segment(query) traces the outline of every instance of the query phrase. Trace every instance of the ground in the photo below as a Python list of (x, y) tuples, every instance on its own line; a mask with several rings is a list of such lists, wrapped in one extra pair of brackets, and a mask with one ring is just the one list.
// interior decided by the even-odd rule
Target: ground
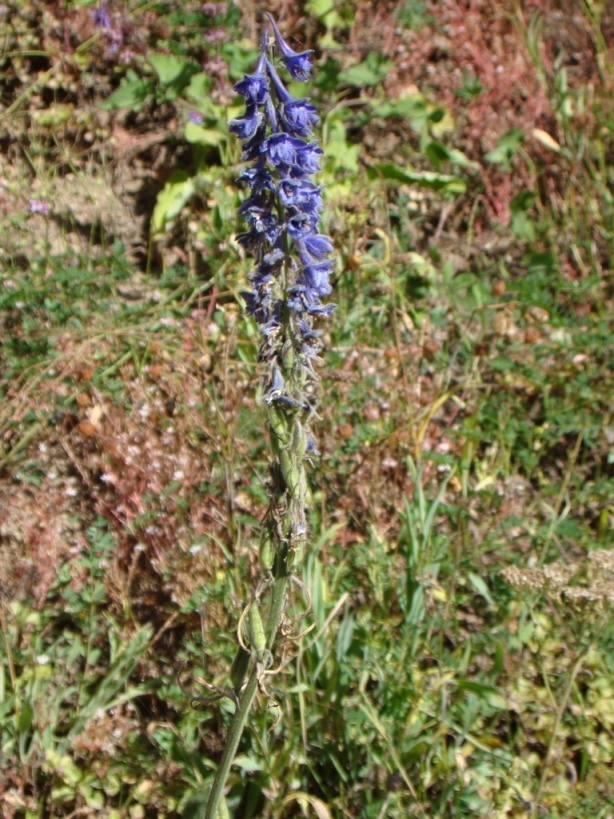
[[(326, 209), (323, 222), (336, 247), (335, 314), (323, 329), (317, 429), (321, 457), (310, 476), (312, 541), (302, 575), (314, 607), (297, 631), (316, 623), (315, 633), (284, 647), (289, 664), (271, 687), (283, 717), (275, 726), (263, 696), (231, 782), (229, 800), (236, 816), (613, 816), (614, 640), (611, 623), (614, 454), (612, 360), (614, 99), (614, 14), (606, 3), (395, 2), (326, 4), (314, 0), (300, 5), (268, 4), (295, 47), (314, 47), (318, 71), (308, 89), (320, 113)], [(259, 581), (258, 524), (267, 508), (268, 441), (259, 397), (256, 329), (241, 307), (250, 262), (237, 243), (240, 153), (225, 123), (241, 109), (231, 85), (253, 68), (261, 11), (248, 3), (108, 3), (106, 26), (89, 3), (14, 1), (1, 8), (4, 86), (0, 108), (0, 323), (0, 526), (2, 795), (7, 816), (195, 816), (226, 737), (230, 703), (191, 709), (189, 697), (226, 684), (240, 613)]]

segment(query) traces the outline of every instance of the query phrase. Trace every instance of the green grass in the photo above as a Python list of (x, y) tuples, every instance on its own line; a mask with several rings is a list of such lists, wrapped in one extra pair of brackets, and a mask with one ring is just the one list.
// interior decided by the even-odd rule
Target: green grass
[[(611, 760), (614, 749), (614, 631), (612, 624), (614, 497), (612, 294), (614, 113), (598, 4), (586, 4), (585, 76), (549, 57), (548, 26), (518, 18), (512, 4), (498, 24), (509, 47), (496, 56), (524, 55), (514, 69), (532, 94), (515, 110), (490, 82), (486, 62), (455, 66), (438, 5), (407, 2), (390, 23), (395, 44), (418, 52), (438, 32), (441, 68), (396, 88), (385, 84), (387, 50), (368, 28), (361, 4), (348, 2), (333, 11), (309, 2), (305, 35), (325, 45), (315, 96), (324, 123), (326, 223), (338, 250), (334, 300), (340, 305), (325, 331), (317, 430), (322, 456), (311, 475), (313, 539), (301, 575), (312, 601), (309, 614), (299, 586), (290, 593), (298, 640), (288, 640), (254, 713), (229, 780), (228, 804), (237, 817), (612, 817), (614, 808)], [(1, 111), (14, 161), (3, 189), (0, 393), (0, 802), (8, 819), (83, 816), (129, 819), (202, 815), (203, 794), (217, 766), (233, 707), (229, 699), (204, 704), (213, 686), (225, 691), (242, 609), (252, 597), (258, 559), (257, 526), (266, 509), (267, 444), (257, 390), (257, 331), (240, 307), (249, 266), (235, 242), (239, 152), (223, 126), (234, 103), (225, 76), (201, 65), (216, 54), (227, 63), (231, 82), (251, 66), (254, 50), (236, 10), (210, 21), (195, 4), (184, 13), (156, 3), (131, 11), (141, 39), (129, 66), (108, 56), (104, 38), (89, 40), (89, 8), (75, 3), (71, 53), (63, 63), (52, 46), (58, 33), (45, 17), (30, 30), (27, 7), (2, 22), (7, 90)], [(102, 209), (91, 223), (59, 203), (67, 175), (90, 180), (92, 171), (144, 213), (134, 246)], [(479, 105), (502, 116), (500, 131), (475, 131)], [(202, 52), (199, 31), (217, 26), (229, 39)], [(33, 196), (50, 201), (48, 218), (27, 212)], [(542, 580), (553, 565), (572, 568), (565, 582)], [(40, 115), (54, 105), (72, 106), (61, 123)], [(185, 125), (190, 109), (202, 112), (203, 131)], [(124, 145), (161, 130), (167, 141)], [(56, 78), (52, 96), (36, 73)], [(129, 192), (153, 177), (149, 195)]]

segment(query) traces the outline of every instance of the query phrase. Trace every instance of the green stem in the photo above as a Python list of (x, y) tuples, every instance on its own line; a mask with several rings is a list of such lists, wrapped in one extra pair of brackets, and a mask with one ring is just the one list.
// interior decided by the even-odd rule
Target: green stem
[[(218, 819), (218, 809), (223, 796), (223, 792), (230, 769), (235, 756), (258, 688), (258, 683), (261, 670), (255, 662), (246, 686), (242, 694), (231, 726), (227, 743), (212, 785), (205, 814), (205, 819)], [(288, 577), (287, 570), (284, 564), (284, 570), (279, 573), (274, 585), (270, 608), (266, 626), (267, 640), (267, 646), (271, 651), (279, 627), (284, 607), (284, 601)]]
[(555, 721), (551, 735), (545, 758), (544, 757), (542, 772), (532, 806), (531, 817), (537, 817), (539, 813), (541, 795), (543, 791), (549, 771), (550, 761), (555, 744), (558, 738), (558, 732), (562, 717), (567, 707), (568, 703), (576, 677), (586, 656), (586, 652), (582, 652), (576, 659), (572, 667), (566, 687), (555, 717)]

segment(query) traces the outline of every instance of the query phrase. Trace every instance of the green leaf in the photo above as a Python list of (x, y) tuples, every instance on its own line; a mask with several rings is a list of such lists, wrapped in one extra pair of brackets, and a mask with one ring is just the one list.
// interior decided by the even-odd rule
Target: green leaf
[(371, 52), (365, 61), (350, 67), (339, 74), (339, 81), (355, 87), (372, 86), (379, 84), (387, 74), (395, 65), (390, 61), (383, 59), (373, 52)]
[(395, 100), (388, 100), (378, 103), (372, 104), (372, 111), (375, 116), (386, 118), (394, 116), (405, 117), (412, 119), (416, 117), (426, 118), (428, 114), (427, 104), (421, 94), (416, 94), (411, 96), (400, 97)]
[(17, 726), (19, 733), (26, 734), (30, 730), (33, 720), (34, 713), (29, 701), (23, 701), (21, 704), (21, 709), (19, 715)]
[(524, 211), (518, 211), (512, 213), (510, 224), (511, 232), (520, 240), (527, 243), (534, 243), (536, 236), (536, 226), (534, 220)]
[(228, 63), (230, 78), (233, 80), (238, 80), (242, 78), (244, 74), (251, 72), (259, 56), (251, 43), (246, 45), (245, 41), (241, 42), (236, 42), (232, 41), (227, 43), (222, 44), (220, 48), (220, 56)]
[(500, 140), (496, 148), (486, 154), (485, 159), (489, 162), (498, 164), (505, 169), (511, 169), (511, 160), (521, 147), (524, 141), (524, 132), (520, 129), (512, 129), (505, 134)]
[(217, 146), (225, 139), (226, 134), (218, 130), (205, 128), (192, 122), (188, 121), (185, 128), (185, 140), (191, 144), (198, 144), (206, 146)]
[(534, 205), (536, 197), (532, 191), (525, 189), (515, 196), (510, 203), (510, 211), (513, 213), (526, 212)]
[(450, 195), (456, 196), (465, 192), (467, 187), (466, 182), (461, 178), (456, 176), (427, 171), (403, 170), (393, 163), (377, 163), (375, 167), (385, 179), (395, 180), (407, 184), (415, 184)]
[(527, 273), (534, 274), (540, 273), (548, 275), (553, 275), (556, 271), (558, 266), (556, 258), (550, 251), (533, 253), (528, 262)]
[(358, 165), (359, 146), (353, 145), (348, 145), (345, 126), (340, 120), (335, 119), (327, 123), (325, 143), (325, 153), (327, 165), (332, 165), (333, 170), (342, 168), (349, 171), (356, 172)]
[(209, 115), (213, 108), (210, 96), (210, 88), (211, 82), (209, 76), (202, 72), (198, 72), (192, 76), (189, 83), (184, 92), (186, 98), (194, 102), (198, 105), (200, 112)]
[(184, 171), (176, 171), (171, 176), (158, 196), (152, 217), (151, 228), (154, 235), (162, 233), (168, 221), (176, 217), (194, 194), (195, 188), (193, 178)]
[(495, 605), (487, 585), (483, 578), (473, 572), (469, 572), (467, 576), (475, 591), (486, 600), (489, 605), (494, 607)]
[(118, 89), (109, 96), (102, 104), (102, 108), (106, 110), (113, 110), (123, 108), (127, 108), (132, 110), (138, 112), (153, 94), (153, 83), (149, 80), (140, 78), (130, 69), (122, 80)]
[(425, 154), (436, 168), (438, 170), (441, 163), (448, 162), (461, 168), (474, 169), (478, 168), (478, 163), (469, 159), (462, 151), (446, 146), (437, 141), (430, 141), (425, 148)]
[(341, 70), (340, 63), (329, 55), (324, 64), (319, 66), (317, 75), (314, 81), (315, 86), (326, 91), (334, 91), (339, 83), (339, 77)]
[(346, 655), (351, 645), (354, 632), (354, 619), (351, 615), (347, 615), (344, 619), (340, 627), (337, 638), (337, 647), (336, 654), (338, 663), (341, 662)]
[(185, 58), (174, 54), (152, 53), (149, 57), (149, 61), (158, 76), (161, 83), (168, 86), (172, 85), (185, 78), (187, 84), (190, 78), (197, 68), (191, 61)]
[(183, 809), (182, 814), (183, 819), (204, 819), (209, 795), (209, 788), (206, 792), (190, 797)]

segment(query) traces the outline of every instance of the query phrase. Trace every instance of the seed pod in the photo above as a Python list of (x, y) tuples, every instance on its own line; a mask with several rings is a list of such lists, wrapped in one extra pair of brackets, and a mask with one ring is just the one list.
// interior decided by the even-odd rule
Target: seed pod
[(280, 461), (282, 470), (282, 474), (287, 488), (290, 494), (293, 496), (300, 481), (301, 466), (298, 466), (292, 454), (287, 450), (282, 450), (280, 454)]
[(247, 674), (248, 669), (251, 656), (249, 651), (240, 646), (239, 645), (231, 666), (229, 676), (234, 691), (239, 691)]
[(289, 508), (284, 514), (281, 524), (284, 537), (285, 541), (291, 538), (294, 527), (293, 513), (291, 508)]
[(302, 543), (297, 542), (297, 544), (291, 548), (291, 557), (290, 564), (294, 567), (298, 567), (302, 562), (303, 555), (304, 551), (304, 547)]
[(292, 432), (292, 450), (298, 459), (302, 459), (307, 449), (307, 435), (302, 425), (298, 420), (295, 420)]
[(269, 526), (263, 532), (261, 538), (259, 552), (260, 562), (261, 566), (265, 572), (271, 571), (275, 560), (275, 546)]
[(289, 437), (287, 425), (287, 418), (286, 414), (282, 409), (275, 405), (270, 405), (268, 413), (269, 421), (271, 428), (281, 444), (287, 444)]
[(281, 356), (284, 370), (287, 376), (289, 376), (292, 370), (294, 363), (295, 358), (293, 344), (288, 340), (283, 346)]
[(251, 646), (260, 660), (262, 653), (266, 650), (266, 637), (264, 627), (257, 602), (251, 603), (248, 613), (248, 628)]

